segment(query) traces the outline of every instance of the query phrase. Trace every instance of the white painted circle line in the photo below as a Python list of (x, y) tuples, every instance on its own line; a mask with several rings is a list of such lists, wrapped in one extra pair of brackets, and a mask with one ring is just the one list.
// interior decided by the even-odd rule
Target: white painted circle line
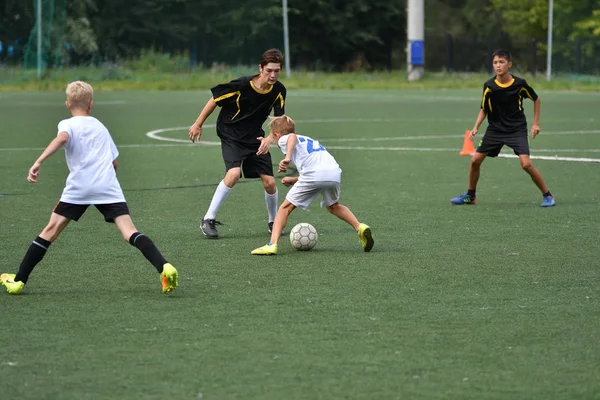
[[(322, 142), (365, 142), (421, 140), (452, 139), (459, 139), (464, 137), (464, 135), (425, 135), (421, 136), (390, 137), (384, 138), (337, 138), (323, 139)], [(437, 152), (459, 151), (455, 148), (440, 148), (424, 147), (420, 148), (404, 147), (376, 147), (354, 146), (327, 146), (327, 148), (334, 150), (400, 151)], [(213, 146), (221, 144), (220, 142), (208, 141), (203, 140), (195, 144), (190, 143), (189, 139), (182, 139), (166, 137), (159, 135), (164, 132), (188, 130), (190, 127), (173, 127), (154, 130), (146, 133), (146, 136), (156, 140), (169, 142), (182, 143), (193, 145)], [(375, 118), (373, 119), (320, 119), (297, 121), (300, 123), (329, 123), (352, 122), (387, 122), (391, 119)], [(531, 155), (532, 159), (560, 161), (600, 163), (600, 159), (590, 158), (571, 157), (547, 156), (541, 156)], [(599, 134), (600, 130), (575, 130), (573, 131), (566, 131), (544, 132), (544, 135), (576, 135)], [(534, 151), (550, 153), (570, 152), (591, 153), (600, 152), (600, 149), (534, 149)], [(499, 157), (504, 158), (519, 158), (511, 154), (500, 154)], [(216, 124), (208, 124), (203, 128), (215, 128)]]
[[(196, 145), (211, 146), (220, 145), (220, 142), (208, 141), (202, 140), (193, 144), (189, 139), (183, 139), (164, 137), (159, 135), (160, 133), (174, 131), (187, 131), (190, 127), (175, 127), (173, 128), (166, 128), (154, 130), (146, 133), (146, 136), (152, 139), (163, 141), (179, 143), (185, 143), (191, 146)], [(217, 126), (213, 124), (209, 124), (204, 126), (203, 128), (213, 128)]]

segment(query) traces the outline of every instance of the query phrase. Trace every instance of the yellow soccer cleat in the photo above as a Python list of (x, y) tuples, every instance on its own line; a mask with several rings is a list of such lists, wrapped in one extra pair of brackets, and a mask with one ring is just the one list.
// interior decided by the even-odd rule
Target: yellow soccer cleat
[(174, 290), (178, 285), (178, 272), (172, 264), (166, 263), (163, 267), (163, 271), (161, 275), (162, 292), (167, 294)]
[(251, 252), (252, 255), (275, 255), (277, 254), (278, 246), (277, 244), (268, 244), (266, 245), (256, 249)]
[(15, 274), (4, 273), (0, 275), (0, 280), (2, 284), (6, 289), (9, 294), (17, 295), (21, 292), (24, 287), (24, 283), (20, 281), (14, 281)]
[(367, 224), (360, 223), (358, 233), (361, 244), (364, 249), (365, 252), (369, 252), (373, 248), (374, 242), (373, 238), (372, 237), (372, 233), (370, 228)]

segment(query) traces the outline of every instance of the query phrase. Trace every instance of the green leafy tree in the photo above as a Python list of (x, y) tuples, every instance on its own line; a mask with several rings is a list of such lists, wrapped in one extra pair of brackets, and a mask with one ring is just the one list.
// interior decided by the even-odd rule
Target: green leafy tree
[(576, 34), (582, 35), (586, 34), (590, 34), (594, 36), (600, 36), (600, 9), (593, 11), (591, 16), (585, 19), (579, 21), (575, 24), (576, 30), (577, 28)]

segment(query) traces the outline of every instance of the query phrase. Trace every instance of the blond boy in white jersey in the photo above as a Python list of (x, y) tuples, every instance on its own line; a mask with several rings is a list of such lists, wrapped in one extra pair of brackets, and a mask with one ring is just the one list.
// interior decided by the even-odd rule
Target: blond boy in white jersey
[(47, 147), (29, 170), (27, 181), (36, 184), (42, 163), (63, 146), (70, 173), (60, 199), (52, 212), (49, 223), (32, 243), (21, 263), (17, 274), (2, 273), (0, 279), (9, 294), (19, 294), (22, 290), (35, 266), (42, 260), (49, 247), (72, 220), (78, 221), (90, 205), (94, 205), (103, 215), (106, 222), (114, 222), (125, 240), (139, 249), (160, 273), (163, 293), (168, 293), (175, 289), (178, 284), (178, 271), (165, 260), (150, 238), (138, 232), (131, 219), (125, 198), (116, 176), (118, 151), (107, 128), (98, 120), (90, 115), (93, 97), (93, 89), (88, 83), (78, 81), (68, 84), (66, 91), (66, 106), (73, 116), (58, 123), (58, 135)]
[(339, 203), (341, 176), (341, 169), (332, 155), (316, 140), (310, 137), (296, 134), (294, 120), (285, 115), (272, 118), (270, 122), (270, 133), (286, 157), (279, 164), (279, 172), (285, 172), (291, 163), (295, 165), (299, 173), (298, 177), (283, 177), (282, 182), (285, 186), (292, 187), (278, 210), (275, 218), (271, 236), (271, 241), (266, 245), (251, 251), (252, 255), (276, 255), (278, 250), (278, 240), (287, 222), (290, 213), (297, 207), (306, 209), (318, 195), (322, 195), (321, 206), (325, 206), (329, 212), (351, 225), (358, 234), (362, 246), (365, 252), (369, 252), (374, 244), (370, 227), (366, 224), (360, 223), (349, 208)]

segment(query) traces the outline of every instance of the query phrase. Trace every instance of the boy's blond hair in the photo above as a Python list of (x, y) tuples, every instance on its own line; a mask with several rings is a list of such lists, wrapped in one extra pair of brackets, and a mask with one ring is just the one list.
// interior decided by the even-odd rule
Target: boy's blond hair
[(76, 108), (88, 108), (93, 99), (93, 90), (92, 86), (87, 83), (83, 81), (75, 81), (70, 83), (67, 87), (66, 91), (67, 101), (71, 107)]
[(279, 134), (284, 135), (295, 132), (295, 122), (291, 118), (286, 115), (283, 115), (278, 117), (271, 117), (269, 124), (270, 132), (274, 132)]

